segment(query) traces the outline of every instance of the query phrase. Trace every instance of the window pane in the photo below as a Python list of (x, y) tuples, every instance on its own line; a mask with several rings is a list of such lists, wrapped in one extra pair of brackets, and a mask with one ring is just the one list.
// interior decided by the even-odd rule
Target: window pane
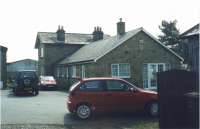
[(150, 67), (149, 71), (150, 69), (149, 73), (150, 71), (150, 83), (151, 87), (156, 87), (156, 80), (157, 82), (156, 75), (156, 64), (151, 64)]
[(112, 76), (116, 76), (114, 77), (118, 76), (118, 64), (112, 64), (111, 67), (112, 67), (111, 70)]
[(67, 78), (69, 74), (68, 71), (68, 66), (65, 70), (66, 74), (66, 76)]
[(72, 77), (76, 77), (76, 66), (72, 66)]
[(88, 91), (103, 91), (103, 81), (89, 81), (84, 83), (84, 88), (81, 88), (81, 90)]
[(42, 46), (41, 51), (41, 57), (44, 57), (44, 48)]
[(72, 75), (72, 71), (73, 73), (72, 68), (72, 66), (68, 67), (68, 77), (70, 77), (71, 79)]
[(160, 72), (164, 71), (164, 64), (158, 64), (158, 72)]
[(147, 64), (143, 64), (143, 86), (144, 88), (148, 88), (148, 79), (147, 68)]
[(171, 69), (171, 67), (169, 63), (168, 63), (166, 64), (165, 65), (165, 70), (167, 71)]
[(127, 77), (130, 76), (130, 65), (128, 64), (119, 64), (119, 76), (123, 77)]
[(115, 81), (112, 80), (108, 81), (107, 81), (106, 85), (107, 83), (107, 90), (110, 91), (123, 91), (127, 89), (128, 87), (119, 81)]
[(59, 67), (57, 67), (57, 76), (58, 78), (60, 74)]
[(83, 79), (84, 77), (85, 79), (85, 66), (83, 64), (81, 68), (82, 74), (81, 73)]

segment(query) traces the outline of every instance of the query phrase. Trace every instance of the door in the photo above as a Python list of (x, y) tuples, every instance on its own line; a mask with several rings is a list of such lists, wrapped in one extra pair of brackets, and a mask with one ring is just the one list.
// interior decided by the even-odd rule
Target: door
[(91, 80), (93, 81), (88, 81), (84, 83), (80, 86), (80, 90), (79, 97), (81, 102), (86, 102), (92, 105), (92, 110), (99, 112), (101, 112), (110, 111), (107, 109), (110, 109), (111, 102), (109, 98), (110, 96), (105, 91), (105, 81), (101, 80)]
[(143, 87), (147, 89), (157, 89), (157, 72), (161, 72), (166, 70), (166, 65), (167, 65), (169, 64), (161, 63), (147, 63), (149, 64), (144, 64), (143, 67)]
[(106, 83), (107, 88), (107, 92), (109, 93), (111, 97), (110, 98), (112, 101), (112, 105), (113, 111), (119, 111), (128, 112), (138, 110), (139, 106), (138, 97), (139, 97), (137, 92), (134, 92), (129, 89), (133, 86), (131, 86), (125, 82), (117, 80), (107, 80)]

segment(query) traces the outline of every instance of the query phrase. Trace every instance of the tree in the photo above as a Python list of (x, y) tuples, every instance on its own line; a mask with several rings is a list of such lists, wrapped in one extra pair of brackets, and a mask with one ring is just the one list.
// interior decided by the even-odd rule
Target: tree
[(179, 35), (180, 35), (179, 31), (176, 27), (177, 20), (176, 22), (176, 20), (167, 22), (168, 21), (163, 20), (161, 25), (159, 25), (159, 28), (163, 34), (164, 35), (159, 35), (158, 38), (159, 36), (159, 41), (160, 41), (166, 45), (179, 45), (180, 41)]

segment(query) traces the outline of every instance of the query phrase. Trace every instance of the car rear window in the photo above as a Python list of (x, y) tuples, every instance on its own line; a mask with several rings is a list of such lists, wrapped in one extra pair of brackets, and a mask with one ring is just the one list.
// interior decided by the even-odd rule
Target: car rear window
[(46, 80), (44, 81), (51, 80), (56, 80), (51, 76), (47, 76), (45, 77), (41, 77), (41, 80)]
[(127, 91), (129, 88), (129, 86), (123, 82), (115, 80), (107, 80), (106, 82), (107, 86), (107, 90), (110, 91)]
[(26, 72), (20, 72), (20, 78), (31, 77), (31, 78), (35, 78), (36, 76), (34, 72), (24, 71)]
[(104, 89), (104, 83), (105, 85), (104, 81), (101, 81), (95, 80), (93, 81), (88, 81), (81, 85), (80, 90), (83, 91), (103, 91)]

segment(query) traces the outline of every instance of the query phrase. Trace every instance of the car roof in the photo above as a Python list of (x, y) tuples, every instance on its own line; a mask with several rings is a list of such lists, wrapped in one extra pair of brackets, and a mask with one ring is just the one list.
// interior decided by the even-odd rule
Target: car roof
[(18, 70), (20, 71), (16, 71), (19, 72), (36, 72), (36, 70)]
[(86, 81), (99, 80), (124, 80), (119, 78), (113, 77), (94, 77), (90, 78), (83, 78), (78, 80)]
[(52, 76), (39, 76), (41, 77), (45, 77), (44, 78), (48, 77), (52, 77), (55, 78)]

